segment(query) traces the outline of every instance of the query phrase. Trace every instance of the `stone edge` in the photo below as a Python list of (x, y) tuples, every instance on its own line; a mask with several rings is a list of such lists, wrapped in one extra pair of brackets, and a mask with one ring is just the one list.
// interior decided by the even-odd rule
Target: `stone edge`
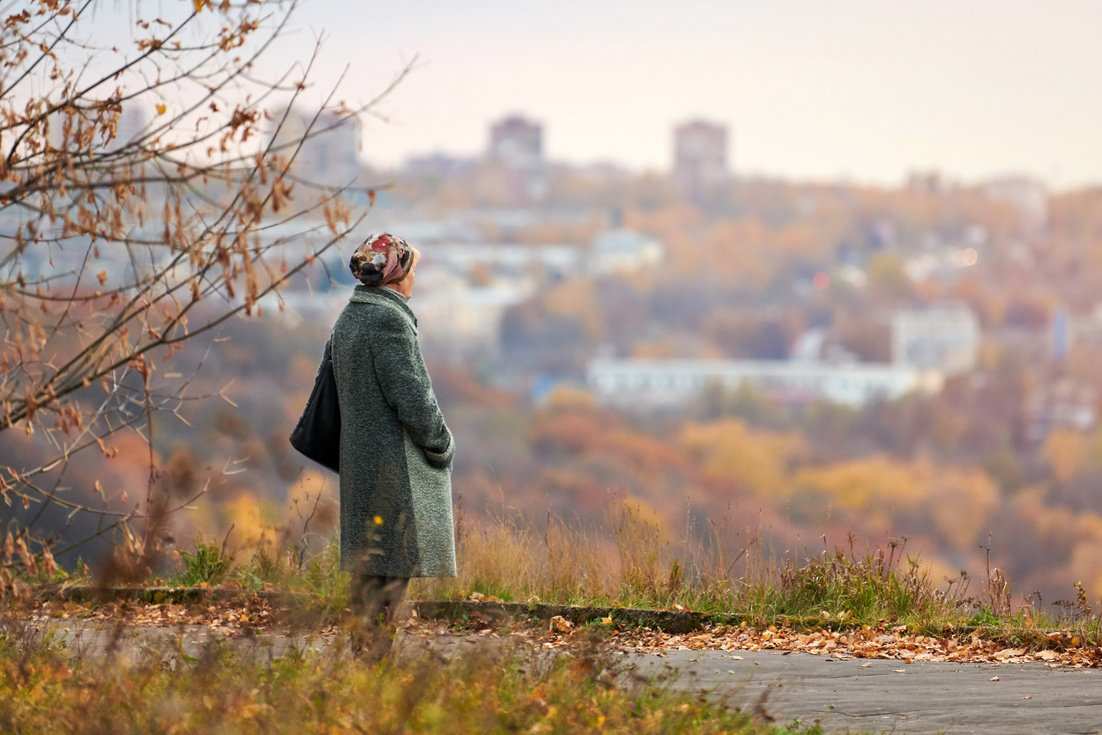
[[(740, 624), (744, 618), (735, 614), (710, 614), (692, 611), (661, 610), (619, 607), (599, 607), (492, 601), (410, 601), (405, 606), (420, 618), (466, 624), (507, 624), (521, 621), (549, 623), (553, 618), (561, 617), (575, 627), (609, 618), (615, 623), (638, 628), (649, 628), (675, 634), (691, 632), (709, 624)], [(277, 606), (290, 606), (308, 603), (311, 597), (304, 593), (284, 591), (257, 591), (219, 587), (101, 587), (89, 585), (76, 585), (35, 589), (35, 597), (41, 601), (69, 601), (78, 603), (205, 604), (240, 601), (258, 598)]]

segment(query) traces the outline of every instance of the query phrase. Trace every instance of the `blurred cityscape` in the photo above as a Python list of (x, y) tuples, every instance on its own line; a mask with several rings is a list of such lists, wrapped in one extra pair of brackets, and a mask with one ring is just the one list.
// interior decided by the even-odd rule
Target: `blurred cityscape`
[[(781, 551), (858, 543), (861, 547), (903, 542), (942, 578), (981, 572), (989, 555), (1025, 595), (1038, 591), (1051, 603), (1079, 580), (1102, 590), (1102, 434), (1097, 421), (1102, 380), (1102, 188), (1055, 191), (1023, 174), (967, 183), (920, 171), (893, 188), (740, 176), (735, 131), (726, 122), (690, 119), (670, 130), (668, 169), (636, 172), (610, 163), (571, 164), (547, 159), (541, 122), (512, 114), (489, 123), (485, 151), (472, 159), (431, 152), (388, 171), (360, 161), (360, 130), (351, 123), (311, 139), (297, 155), (298, 178), (333, 186), (380, 186), (363, 233), (386, 229), (422, 250), (413, 306), (434, 384), (460, 447), (453, 481), (467, 513), (541, 516), (549, 512), (599, 525), (611, 498), (629, 496), (672, 538), (712, 533), (735, 550), (759, 542)], [(266, 304), (267, 317), (227, 324), (197, 383), (235, 401), (187, 414), (193, 428), (164, 419), (157, 448), (167, 483), (189, 487), (216, 476), (211, 501), (184, 521), (180, 534), (236, 532), (248, 544), (312, 493), (335, 497), (334, 480), (293, 455), (285, 440), (306, 399), (322, 345), (353, 284), (345, 264), (352, 242)], [(315, 245), (305, 240), (286, 246), (288, 259), (307, 256)], [(126, 258), (105, 256), (104, 268), (134, 267)]]
[[(491, 385), (540, 402), (557, 385), (587, 389), (599, 403), (650, 410), (681, 406), (713, 384), (734, 391), (744, 384), (785, 406), (825, 401), (857, 407), (914, 394), (935, 395), (954, 377), (976, 385), (999, 359), (1018, 359), (1029, 374), (1031, 390), (1018, 395), (1020, 425), (1006, 427), (1017, 441), (1041, 442), (1055, 429), (1093, 430), (1098, 383), (1090, 367), (1102, 330), (1102, 300), (1093, 297), (1093, 190), (1052, 197), (1040, 180), (1013, 175), (969, 185), (942, 179), (936, 172), (914, 174), (897, 189), (739, 178), (731, 163), (731, 131), (722, 123), (692, 119), (672, 130), (668, 171), (630, 172), (612, 164), (570, 165), (543, 157), (543, 125), (517, 114), (491, 122), (484, 154), (462, 159), (439, 153), (412, 158), (397, 171), (353, 170), (360, 135), (353, 125), (301, 154), (302, 176), (325, 183), (395, 182), (376, 202), (369, 227), (398, 232), (424, 251), (416, 298), (425, 350), (434, 358), (470, 368)], [(343, 286), (351, 283), (336, 262), (332, 271)], [(312, 294), (327, 284), (308, 284)]]
[[(723, 121), (690, 119), (670, 130), (668, 170), (637, 172), (606, 163), (575, 165), (546, 159), (541, 122), (513, 114), (489, 123), (484, 154), (468, 159), (436, 153), (410, 159), (397, 171), (361, 170), (361, 181), (395, 183), (377, 201), (368, 226), (400, 233), (424, 251), (415, 300), (426, 356), (438, 366), (449, 366), (441, 400), (454, 403), (491, 390), (516, 414), (509, 433), (471, 408), (453, 410), (464, 449), (456, 484), (472, 509), (487, 504), (589, 517), (615, 491), (640, 499), (671, 525), (685, 509), (701, 525), (728, 516), (782, 548), (841, 542), (850, 532), (869, 545), (904, 539), (945, 577), (980, 569), (985, 546), (1026, 595), (1037, 590), (1052, 602), (1080, 577), (1102, 586), (1102, 436), (1097, 425), (1102, 349), (1102, 190), (1052, 192), (1030, 176), (1012, 175), (968, 184), (918, 171), (894, 188), (740, 177), (735, 131)], [(356, 156), (357, 134), (349, 133), (342, 146), (315, 151), (306, 162), (318, 178)], [(317, 301), (323, 282), (309, 284), (327, 325), (343, 303), (348, 280), (335, 262), (339, 282), (331, 301)], [(475, 381), (466, 393), (449, 384)]]

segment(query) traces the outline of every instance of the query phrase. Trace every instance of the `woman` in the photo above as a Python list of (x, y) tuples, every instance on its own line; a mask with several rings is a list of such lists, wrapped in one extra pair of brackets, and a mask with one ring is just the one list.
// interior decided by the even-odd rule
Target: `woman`
[(367, 238), (350, 258), (351, 274), (360, 281), (336, 323), (326, 350), (331, 354), (341, 413), (340, 468), (341, 566), (352, 574), (352, 605), (365, 627), (352, 640), (357, 650), (370, 641), (373, 656), (389, 651), (394, 614), (411, 577), (456, 576), (450, 473), (455, 444), (437, 403), (417, 340), (417, 321), (407, 303), (412, 294), (419, 253), (401, 238), (379, 232)]

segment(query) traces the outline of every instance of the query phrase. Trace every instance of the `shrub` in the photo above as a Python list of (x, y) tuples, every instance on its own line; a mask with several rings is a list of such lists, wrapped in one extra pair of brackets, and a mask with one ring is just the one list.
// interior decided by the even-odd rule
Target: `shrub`
[(204, 584), (215, 584), (221, 581), (226, 575), (230, 568), (231, 560), (222, 548), (212, 543), (197, 542), (193, 553), (180, 551), (180, 557), (185, 569), (179, 579), (180, 583), (189, 586)]

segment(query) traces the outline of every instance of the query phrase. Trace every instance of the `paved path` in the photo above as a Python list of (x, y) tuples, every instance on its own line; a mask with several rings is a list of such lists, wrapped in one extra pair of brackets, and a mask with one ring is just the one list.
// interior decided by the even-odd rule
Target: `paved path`
[(809, 724), (819, 719), (826, 733), (866, 732), (923, 733), (991, 733), (1020, 735), (1042, 733), (1102, 733), (1102, 670), (1054, 669), (1039, 663), (997, 665), (852, 659), (842, 660), (813, 655), (739, 651), (669, 651), (665, 658), (635, 653), (630, 659), (640, 674), (677, 671), (677, 687), (712, 691), (747, 710), (765, 697), (762, 707), (781, 725), (797, 719)]
[[(672, 687), (705, 692), (749, 711), (759, 705), (780, 725), (796, 719), (808, 724), (819, 721), (826, 733), (983, 733), (1019, 735), (1045, 733), (1102, 733), (1102, 670), (1050, 668), (1043, 663), (1013, 664), (975, 664), (924, 662), (906, 664), (898, 660), (839, 659), (795, 653), (701, 650), (667, 651), (665, 658), (649, 654), (626, 654), (629, 665), (645, 677), (672, 674)], [(127, 628), (116, 644), (133, 653), (152, 643), (154, 637), (180, 644), (185, 652), (196, 656), (210, 640), (223, 639), (206, 626), (183, 626), (175, 628)], [(254, 639), (230, 639), (264, 657), (278, 657), (292, 649), (323, 649), (343, 643), (326, 635), (301, 638), (263, 634)], [(55, 643), (64, 641), (74, 654), (95, 655), (112, 646), (112, 631), (87, 627), (50, 626)], [(398, 649), (415, 650), (426, 644), (442, 653), (484, 643), (494, 638), (449, 635), (433, 639), (399, 640)]]

